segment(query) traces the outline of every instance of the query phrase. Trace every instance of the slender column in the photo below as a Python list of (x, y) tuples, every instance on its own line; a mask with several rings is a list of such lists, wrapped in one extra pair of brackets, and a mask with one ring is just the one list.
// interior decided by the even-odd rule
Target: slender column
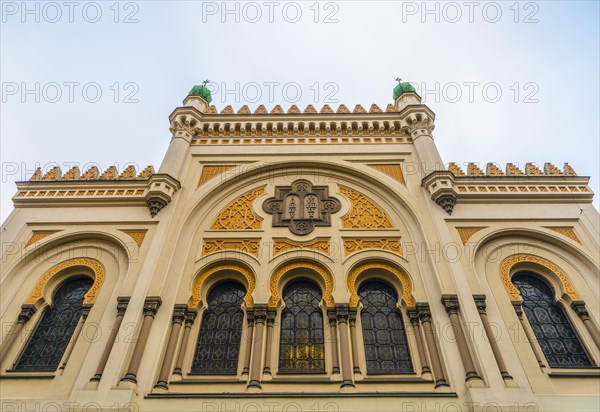
[(249, 373), (251, 356), (252, 352), (253, 333), (254, 327), (254, 309), (250, 308), (246, 309), (247, 317), (247, 330), (246, 339), (247, 339), (244, 358), (244, 364), (243, 368), (242, 375), (248, 375)]
[(268, 308), (267, 313), (267, 317), (266, 321), (267, 323), (267, 333), (265, 353), (265, 358), (263, 370), (263, 374), (269, 376), (271, 375), (271, 370), (270, 366), (271, 362), (271, 354), (273, 343), (274, 329), (274, 323), (276, 315), (276, 310), (273, 308)]
[(512, 303), (518, 318), (522, 326), (525, 333), (527, 339), (534, 353), (536, 359), (541, 369), (547, 367), (543, 361), (544, 358), (537, 346), (535, 344), (536, 338), (531, 329), (526, 319), (523, 311), (522, 306), (520, 301), (513, 301)]
[(33, 304), (29, 304), (22, 305), (20, 314), (18, 315), (17, 322), (14, 324), (12, 329), (9, 333), (0, 352), (0, 363), (4, 358), (4, 356), (8, 353), (12, 346), (17, 336), (19, 336), (24, 326), (31, 318), (37, 310)]
[(174, 307), (172, 319), (172, 326), (170, 335), (158, 380), (154, 388), (168, 390), (168, 381), (178, 339), (179, 339), (180, 330), (185, 318), (185, 313), (187, 305), (183, 304), (179, 304)]
[(473, 297), (479, 314), (489, 343), (492, 349), (494, 356), (502, 377), (505, 380), (513, 380), (512, 376), (508, 373), (507, 368), (499, 348), (497, 340), (492, 330), (487, 316), (486, 309), (485, 295), (474, 295)]
[(433, 370), (433, 374), (435, 379), (435, 388), (442, 387), (450, 387), (445, 377), (441, 363), (431, 322), (431, 314), (429, 306), (427, 303), (417, 303), (417, 310), (424, 332), (431, 361), (431, 366)]
[(339, 361), (338, 351), (337, 332), (337, 315), (335, 309), (328, 309), (327, 312), (330, 325), (331, 335), (332, 357), (332, 374), (340, 374)]
[(354, 374), (361, 374), (360, 366), (359, 364), (357, 339), (356, 324), (357, 308), (352, 308), (349, 312), (349, 321), (351, 344), (352, 348), (353, 370)]
[(143, 309), (144, 317), (142, 325), (134, 351), (126, 374), (121, 380), (121, 382), (128, 382), (137, 383), (137, 374), (150, 331), (153, 320), (162, 302), (161, 297), (147, 297), (145, 300)]
[(81, 317), (73, 333), (62, 359), (62, 363), (58, 370), (64, 370), (78, 339), (84, 324), (88, 316), (91, 309), (92, 305), (88, 304), (83, 306), (83, 309)]
[(185, 314), (185, 318), (184, 323), (185, 323), (183, 335), (173, 374), (180, 377), (182, 376), (182, 369), (186, 351), (189, 339), (191, 328), (197, 315), (197, 310), (187, 308)]
[(424, 350), (424, 346), (423, 339), (420, 329), (419, 315), (416, 309), (409, 309), (408, 314), (414, 332), (417, 345), (417, 351), (422, 367), (421, 371), (421, 375), (430, 374), (432, 373), (428, 364), (428, 360), (425, 354)]
[(574, 301), (571, 303), (571, 307), (575, 312), (582, 320), (586, 328), (593, 339), (596, 345), (600, 348), (600, 334), (597, 327), (589, 316), (589, 313), (583, 301)]
[(459, 309), (458, 297), (455, 295), (442, 295), (442, 303), (445, 307), (448, 314), (456, 337), (460, 355), (466, 372), (466, 381), (469, 381), (473, 379), (482, 379), (477, 372), (462, 328), (460, 319), (458, 315)]
[(342, 361), (341, 369), (342, 375), (342, 379), (341, 388), (354, 388), (355, 386), (352, 379), (352, 368), (350, 358), (351, 354), (351, 350), (348, 337), (349, 331), (348, 323), (349, 321), (349, 305), (345, 304), (336, 304), (335, 306), (337, 314), (337, 319), (339, 331), (340, 349), (340, 353)]
[(89, 381), (94, 382), (100, 381), (101, 378), (108, 359), (117, 336), (127, 307), (130, 299), (130, 297), (117, 297), (117, 314), (110, 334), (94, 376)]
[(261, 376), (262, 350), (263, 337), (267, 314), (267, 304), (254, 305), (254, 312), (255, 334), (252, 344), (252, 350), (253, 354), (249, 374), (249, 382), (247, 386), (248, 389), (261, 390), (261, 384), (260, 380)]

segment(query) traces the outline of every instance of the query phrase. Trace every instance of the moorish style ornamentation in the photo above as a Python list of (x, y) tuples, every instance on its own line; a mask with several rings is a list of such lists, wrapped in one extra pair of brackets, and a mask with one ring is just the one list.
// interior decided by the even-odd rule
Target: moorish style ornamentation
[(311, 241), (305, 242), (297, 242), (287, 239), (274, 239), (273, 246), (273, 255), (274, 257), (282, 253), (286, 252), (290, 250), (297, 250), (306, 249), (315, 250), (323, 253), (330, 256), (331, 250), (331, 240), (328, 238), (318, 238)]
[(276, 307), (281, 299), (281, 296), (278, 289), (279, 282), (282, 276), (288, 272), (295, 269), (302, 268), (311, 270), (319, 274), (325, 283), (325, 290), (323, 299), (327, 306), (328, 307), (334, 307), (334, 300), (332, 296), (333, 288), (333, 277), (324, 269), (312, 263), (304, 262), (298, 262), (283, 266), (274, 273), (270, 281), (270, 286), (271, 296), (268, 305), (270, 307)]
[(217, 252), (226, 251), (226, 250), (243, 252), (259, 257), (260, 239), (205, 239), (203, 245), (202, 252), (202, 256)]
[(347, 284), (348, 290), (350, 291), (351, 295), (349, 303), (350, 307), (357, 307), (359, 302), (359, 297), (356, 288), (356, 280), (358, 276), (366, 270), (375, 269), (380, 269), (388, 272), (394, 275), (400, 282), (402, 286), (402, 300), (406, 305), (408, 307), (414, 307), (416, 303), (412, 295), (412, 287), (409, 278), (401, 271), (390, 265), (382, 263), (367, 263), (357, 267), (352, 271), (348, 277)]
[(198, 183), (198, 187), (217, 176), (236, 167), (236, 165), (204, 165), (202, 168), (201, 175)]
[(581, 244), (580, 240), (576, 234), (573, 229), (573, 227), (548, 227), (548, 229), (550, 229), (558, 233), (571, 239), (576, 242)]
[(401, 183), (405, 185), (405, 181), (400, 164), (368, 164), (368, 166), (377, 170), (391, 177)]
[(266, 200), (263, 204), (263, 209), (265, 212), (273, 215), (272, 227), (288, 227), (292, 233), (299, 235), (306, 235), (310, 233), (318, 226), (331, 226), (331, 214), (338, 212), (341, 207), (341, 203), (335, 198), (329, 196), (327, 186), (314, 186), (307, 180), (297, 180), (290, 186), (279, 186), (275, 188), (275, 196)]
[(122, 233), (123, 232), (132, 238), (139, 248), (142, 244), (144, 239), (147, 232), (147, 230), (122, 230)]
[(483, 227), (459, 227), (455, 229), (458, 231), (458, 232), (462, 242), (464, 246), (472, 236), (479, 231), (485, 228)]
[(192, 309), (197, 307), (202, 300), (202, 296), (201, 293), (203, 284), (209, 276), (217, 272), (229, 270), (234, 271), (242, 275), (246, 279), (247, 285), (247, 289), (245, 297), (243, 299), (247, 307), (252, 307), (254, 303), (252, 295), (256, 285), (256, 281), (254, 275), (247, 269), (240, 265), (228, 264), (226, 265), (221, 265), (215, 266), (201, 273), (195, 280), (192, 290), (192, 296), (188, 307)]
[(62, 271), (69, 268), (77, 266), (82, 266), (90, 268), (94, 273), (94, 283), (85, 294), (83, 304), (92, 304), (94, 303), (105, 278), (105, 270), (103, 265), (97, 260), (89, 258), (75, 258), (56, 265), (46, 272), (40, 279), (28, 298), (25, 304), (34, 304), (43, 297), (44, 288), (50, 279)]
[(343, 229), (390, 229), (394, 227), (390, 219), (384, 211), (378, 206), (371, 199), (356, 191), (347, 187), (340, 186), (338, 191), (350, 201), (351, 207), (347, 215), (341, 218)]
[(371, 239), (367, 238), (343, 238), (344, 248), (344, 253), (346, 257), (353, 253), (367, 249), (378, 249), (387, 250), (402, 255), (402, 247), (400, 238), (375, 238)]
[(226, 207), (220, 213), (210, 226), (211, 230), (260, 230), (262, 227), (262, 218), (256, 215), (252, 207), (254, 200), (265, 193), (265, 185), (245, 193), (232, 202)]
[(26, 248), (35, 243), (38, 242), (46, 237), (55, 233), (60, 232), (57, 230), (50, 230), (48, 231), (33, 231), (32, 235), (31, 236), (25, 245), (25, 249)]
[(502, 262), (500, 272), (501, 278), (510, 297), (511, 301), (520, 301), (522, 300), (518, 289), (514, 285), (511, 278), (511, 269), (515, 264), (525, 262), (536, 263), (550, 270), (558, 277), (562, 284), (564, 289), (564, 293), (568, 295), (573, 301), (581, 300), (581, 298), (568, 278), (559, 267), (545, 259), (537, 256), (522, 254), (518, 255), (514, 255), (507, 258)]

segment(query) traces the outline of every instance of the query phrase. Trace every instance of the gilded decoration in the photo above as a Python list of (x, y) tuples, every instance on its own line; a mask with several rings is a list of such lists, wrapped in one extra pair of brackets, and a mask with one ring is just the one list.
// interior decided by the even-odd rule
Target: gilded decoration
[(472, 236), (479, 231), (485, 228), (483, 227), (459, 227), (455, 229), (458, 231), (458, 232), (462, 242), (464, 246)]
[(262, 218), (256, 215), (252, 207), (254, 200), (265, 193), (265, 186), (247, 192), (232, 202), (224, 209), (220, 213), (211, 225), (211, 230), (260, 230), (262, 227)]
[(327, 227), (331, 226), (331, 214), (338, 212), (341, 208), (341, 204), (337, 198), (329, 197), (328, 186), (313, 186), (309, 180), (295, 180), (290, 186), (277, 186), (275, 189), (275, 196), (264, 201), (263, 208), (265, 212), (273, 215), (272, 224), (273, 227), (288, 227), (291, 232), (297, 235), (306, 235), (312, 232), (316, 226), (320, 226)]
[(340, 193), (350, 201), (351, 207), (349, 213), (345, 216), (341, 218), (343, 229), (383, 229), (394, 228), (394, 226), (385, 212), (380, 208), (369, 198), (347, 187), (339, 186)]
[(311, 241), (305, 242), (297, 242), (287, 239), (273, 239), (273, 256), (276, 256), (282, 253), (286, 252), (290, 250), (305, 249), (315, 250), (323, 253), (326, 255), (330, 255), (331, 246), (331, 242), (329, 238), (318, 238)]
[(548, 229), (550, 229), (558, 233), (571, 239), (576, 242), (581, 244), (580, 240), (576, 234), (573, 229), (573, 227), (548, 227)]
[(25, 245), (25, 249), (26, 248), (35, 243), (43, 239), (48, 236), (58, 232), (58, 230), (51, 230), (47, 231), (33, 231), (32, 235), (31, 236)]
[(147, 230), (122, 230), (124, 233), (131, 237), (138, 246), (140, 248), (142, 244), (144, 239), (147, 232)]
[(217, 176), (236, 167), (235, 165), (204, 165), (202, 168), (201, 175), (198, 183), (198, 187)]
[(514, 255), (507, 258), (502, 262), (500, 271), (502, 282), (503, 282), (511, 300), (512, 301), (521, 301), (520, 293), (511, 280), (512, 276), (511, 269), (516, 264), (525, 262), (538, 264), (548, 269), (558, 277), (562, 284), (564, 291), (572, 300), (576, 301), (581, 299), (574, 287), (568, 278), (560, 268), (546, 259), (531, 255), (521, 254), (519, 255)]
[(252, 295), (256, 285), (255, 277), (249, 270), (242, 266), (234, 264), (227, 264), (213, 267), (201, 273), (196, 279), (193, 285), (191, 301), (188, 306), (190, 308), (196, 308), (200, 303), (202, 299), (201, 293), (203, 285), (207, 278), (216, 273), (222, 271), (234, 271), (242, 275), (247, 280), (247, 291), (244, 300), (246, 307), (252, 307), (254, 302)]
[(202, 256), (217, 252), (226, 251), (226, 250), (244, 252), (258, 257), (259, 253), (260, 239), (205, 239), (203, 245), (202, 252)]
[(378, 269), (386, 271), (392, 274), (400, 281), (402, 288), (402, 300), (406, 305), (408, 307), (415, 307), (416, 303), (412, 295), (412, 289), (409, 278), (402, 272), (396, 268), (390, 265), (381, 263), (368, 263), (359, 266), (352, 270), (347, 281), (347, 286), (351, 294), (349, 303), (350, 307), (357, 307), (359, 302), (358, 293), (356, 287), (356, 280), (360, 274), (367, 270)]
[(343, 238), (344, 246), (344, 252), (346, 257), (353, 253), (367, 249), (378, 249), (387, 250), (402, 255), (402, 247), (400, 238), (379, 238), (375, 239), (363, 238)]
[(66, 269), (77, 266), (84, 266), (93, 270), (94, 274), (94, 282), (92, 286), (84, 296), (84, 304), (92, 304), (94, 303), (104, 281), (105, 275), (105, 270), (103, 265), (97, 260), (88, 258), (76, 258), (61, 263), (53, 267), (42, 276), (28, 298), (25, 304), (34, 304), (43, 297), (44, 289), (49, 280), (54, 276)]
[(405, 180), (402, 172), (400, 164), (368, 164), (368, 166), (377, 170), (393, 178), (399, 182), (405, 185)]
[(325, 282), (325, 291), (323, 299), (326, 305), (331, 308), (334, 307), (334, 300), (332, 296), (333, 288), (333, 278), (326, 270), (314, 264), (306, 262), (298, 262), (286, 265), (277, 270), (273, 275), (270, 281), (270, 286), (271, 296), (268, 305), (270, 307), (276, 307), (281, 299), (281, 296), (278, 289), (278, 285), (280, 280), (283, 275), (292, 270), (300, 268), (303, 269), (308, 269), (318, 273)]

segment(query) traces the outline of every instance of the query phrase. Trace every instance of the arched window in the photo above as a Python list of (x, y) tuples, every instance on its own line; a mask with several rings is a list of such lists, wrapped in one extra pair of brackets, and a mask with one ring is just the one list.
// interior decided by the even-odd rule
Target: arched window
[(548, 284), (538, 276), (529, 272), (521, 272), (512, 277), (512, 281), (519, 291), (523, 300), (522, 307), (550, 367), (561, 367), (572, 368), (593, 366), (591, 361), (572, 326), (563, 308), (554, 301), (554, 292)]
[(387, 374), (412, 373), (413, 369), (402, 316), (397, 307), (397, 295), (391, 287), (384, 283), (377, 281), (369, 281), (361, 286), (358, 294), (363, 306), (361, 313), (361, 319), (367, 368), (367, 374)]
[(285, 304), (281, 317), (281, 330), (279, 364), (279, 372), (311, 373), (316, 372), (325, 372), (323, 315), (319, 305), (322, 298), (322, 293), (318, 286), (309, 281), (301, 280), (292, 282), (284, 288), (283, 297)]
[(234, 282), (226, 282), (217, 285), (209, 292), (207, 302), (209, 307), (203, 316), (191, 371), (195, 374), (237, 374), (244, 313), (241, 308), (246, 289), (241, 284)]
[(52, 305), (45, 310), (41, 318), (14, 368), (18, 371), (52, 371), (56, 370), (67, 347), (74, 331), (80, 319), (83, 309), (83, 297), (93, 284), (93, 280), (86, 277), (78, 277), (67, 281), (57, 288), (53, 296)]

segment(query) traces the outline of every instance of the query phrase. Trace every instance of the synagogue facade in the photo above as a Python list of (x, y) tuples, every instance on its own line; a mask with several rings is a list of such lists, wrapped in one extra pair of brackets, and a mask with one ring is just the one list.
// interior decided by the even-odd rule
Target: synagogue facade
[(394, 88), (394, 102), (386, 107), (292, 108), (225, 108), (217, 112), (206, 86), (195, 86), (169, 117), (171, 141), (160, 168), (53, 169), (36, 171), (28, 181), (17, 182), (14, 210), (2, 225), (0, 388), (2, 411), (341, 411), (597, 411), (600, 376), (599, 215), (586, 177), (578, 176), (571, 165), (443, 163), (432, 136), (436, 117), (407, 82)]

